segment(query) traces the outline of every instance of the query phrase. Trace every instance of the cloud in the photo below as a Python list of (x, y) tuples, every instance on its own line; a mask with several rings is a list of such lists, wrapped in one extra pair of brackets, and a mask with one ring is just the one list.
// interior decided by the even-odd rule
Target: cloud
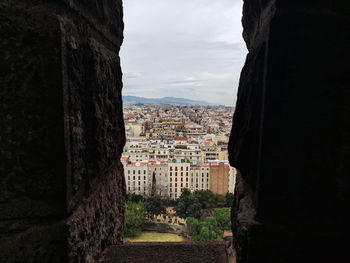
[(120, 53), (122, 63), (124, 88), (123, 93), (127, 95), (136, 95), (148, 97), (175, 96), (206, 100), (212, 102), (226, 104), (233, 104), (236, 96), (240, 72), (247, 52), (242, 37), (241, 15), (243, 0), (149, 0), (145, 1), (135, 0), (126, 0), (124, 4), (125, 39)]

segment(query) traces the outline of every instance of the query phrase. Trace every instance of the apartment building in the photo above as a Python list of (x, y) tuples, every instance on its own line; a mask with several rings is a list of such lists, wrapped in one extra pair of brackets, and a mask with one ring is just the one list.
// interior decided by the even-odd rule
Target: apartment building
[[(150, 188), (154, 187), (155, 191), (156, 194), (162, 196), (166, 197), (169, 196), (168, 177), (168, 163), (169, 162), (165, 161), (160, 162), (152, 161), (148, 163), (148, 168), (149, 180), (148, 185), (149, 183)], [(153, 186), (153, 175), (155, 176), (156, 184), (157, 185)]]
[(207, 190), (209, 189), (210, 179), (210, 170), (208, 164), (203, 164), (201, 165), (197, 165), (191, 166), (190, 177), (190, 186), (189, 188), (191, 192), (199, 190)]
[(149, 176), (148, 165), (144, 163), (129, 163), (124, 166), (124, 171), (126, 186), (127, 193), (133, 193), (143, 195), (148, 195), (150, 192), (150, 187), (149, 180), (150, 182)]
[(184, 161), (186, 160), (183, 159), (173, 159), (172, 162), (168, 162), (168, 173), (169, 173), (168, 177), (169, 193), (169, 197), (174, 199), (178, 198), (181, 194), (181, 190), (184, 188), (189, 188), (190, 182), (190, 163)]

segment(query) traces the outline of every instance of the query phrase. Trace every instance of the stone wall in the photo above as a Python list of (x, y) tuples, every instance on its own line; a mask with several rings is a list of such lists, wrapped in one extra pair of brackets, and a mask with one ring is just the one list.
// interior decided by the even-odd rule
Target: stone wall
[(0, 262), (96, 262), (101, 259), (106, 248), (121, 242), (121, 231), (123, 223), (123, 206), (124, 194), (123, 169), (119, 160), (125, 140), (124, 133), (121, 92), (122, 88), (119, 52), (123, 37), (122, 6), (121, 0), (64, 0), (60, 1), (18, 0), (18, 1), (0, 1), (0, 101), (0, 176)]
[(160, 243), (129, 243), (111, 248), (107, 253), (106, 259), (104, 263), (142, 263), (146, 262), (159, 263), (169, 262), (178, 263), (235, 263), (233, 250), (232, 249), (232, 243), (227, 241), (215, 241), (211, 242), (194, 242)]
[(277, 0), (245, 0), (243, 14), (244, 37), (249, 51), (241, 76), (234, 122), (230, 140), (229, 153), (231, 165), (236, 167), (240, 172), (235, 192), (235, 202), (233, 212), (233, 229), (235, 236), (235, 246), (238, 256), (238, 262), (299, 262), (303, 261), (316, 262), (335, 262), (347, 257), (345, 241), (349, 232), (349, 212), (350, 136), (350, 112), (349, 103), (350, 97), (348, 65), (350, 60), (349, 43), (350, 15), (348, 1), (338, 1), (322, 0), (317, 1)]

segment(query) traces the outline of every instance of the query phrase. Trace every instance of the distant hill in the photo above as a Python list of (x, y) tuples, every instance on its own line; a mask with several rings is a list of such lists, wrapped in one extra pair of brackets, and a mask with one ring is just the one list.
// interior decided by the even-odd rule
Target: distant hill
[(141, 103), (162, 104), (183, 105), (199, 105), (204, 106), (213, 105), (215, 104), (211, 103), (204, 101), (200, 101), (182, 98), (171, 97), (155, 98), (149, 98), (134, 96), (123, 96), (123, 101), (126, 103)]

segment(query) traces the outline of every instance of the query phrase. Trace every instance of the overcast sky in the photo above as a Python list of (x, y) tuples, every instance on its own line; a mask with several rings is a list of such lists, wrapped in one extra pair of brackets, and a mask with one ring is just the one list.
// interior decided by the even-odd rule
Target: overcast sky
[(124, 21), (125, 25), (124, 42), (121, 51), (121, 58), (124, 85), (123, 94), (128, 95), (148, 97), (163, 97), (167, 96), (180, 97), (207, 101), (220, 104), (231, 105), (235, 102), (240, 72), (247, 52), (242, 37), (241, 17), (243, 0), (124, 0)]

